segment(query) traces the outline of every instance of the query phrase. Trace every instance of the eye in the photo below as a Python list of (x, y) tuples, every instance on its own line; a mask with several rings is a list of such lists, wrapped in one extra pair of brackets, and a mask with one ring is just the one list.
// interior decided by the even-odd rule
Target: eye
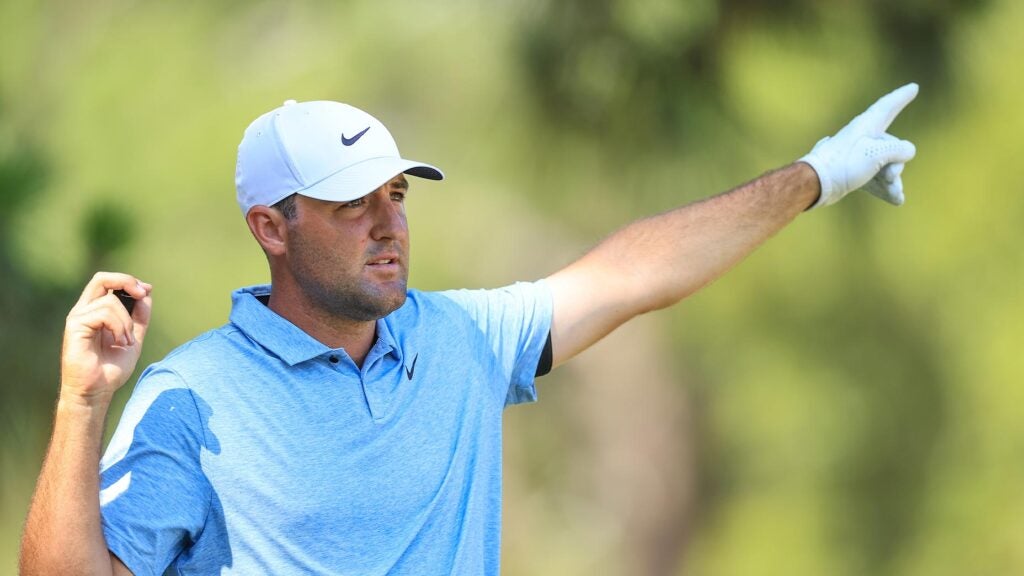
[(341, 204), (341, 208), (359, 208), (365, 205), (367, 200), (363, 197), (347, 202)]
[(395, 191), (391, 193), (391, 200), (398, 202), (404, 202), (406, 197), (406, 193), (402, 191)]

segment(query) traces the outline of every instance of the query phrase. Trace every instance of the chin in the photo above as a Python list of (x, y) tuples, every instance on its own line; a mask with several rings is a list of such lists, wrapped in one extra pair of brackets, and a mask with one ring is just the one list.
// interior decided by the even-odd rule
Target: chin
[(387, 310), (380, 316), (382, 317), (386, 316), (402, 307), (407, 299), (407, 291), (403, 288), (400, 293), (396, 293), (385, 302), (382, 306), (382, 310)]
[(379, 290), (374, 294), (364, 293), (362, 297), (351, 297), (334, 300), (340, 305), (337, 312), (354, 319), (364, 321), (374, 321), (390, 314), (401, 307), (407, 299), (406, 285), (402, 282), (401, 286), (390, 286), (386, 289)]

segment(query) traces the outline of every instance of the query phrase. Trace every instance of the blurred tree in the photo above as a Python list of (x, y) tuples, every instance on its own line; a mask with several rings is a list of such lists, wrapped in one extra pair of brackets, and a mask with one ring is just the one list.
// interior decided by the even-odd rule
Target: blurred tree
[[(744, 328), (765, 341), (778, 338), (807, 358), (823, 359), (840, 378), (840, 384), (815, 383), (811, 386), (842, 387), (835, 404), (814, 407), (832, 412), (835, 418), (844, 418), (847, 411), (866, 415), (863, 422), (853, 418), (847, 432), (854, 437), (848, 449), (834, 458), (835, 465), (824, 480), (837, 518), (832, 522), (835, 532), (825, 537), (850, 552), (863, 572), (878, 575), (897, 573), (900, 553), (913, 544), (922, 526), (918, 525), (930, 482), (929, 463), (948, 424), (949, 392), (953, 384), (943, 369), (942, 346), (933, 312), (895, 299), (893, 290), (875, 279), (880, 255), (860, 241), (871, 225), (860, 206), (847, 206), (854, 217), (845, 221), (845, 239), (834, 258), (843, 264), (830, 270), (834, 282), (847, 288), (842, 296), (843, 304), (831, 310), (828, 317), (793, 313), (793, 303), (786, 283), (764, 286), (756, 309), (752, 309)], [(708, 447), (715, 457), (725, 457), (721, 445)], [(724, 479), (728, 486), (737, 480)], [(729, 497), (728, 491), (715, 496)]]
[[(520, 48), (522, 66), (541, 122), (556, 132), (574, 132), (598, 144), (599, 154), (620, 166), (635, 163), (658, 148), (693, 154), (726, 124), (743, 133), (742, 116), (732, 112), (722, 86), (729, 39), (762, 25), (819, 34), (846, 24), (829, 19), (829, 11), (839, 4), (797, 0), (767, 3), (750, 0), (633, 1), (629, 0), (572, 0), (545, 2), (525, 21)], [(913, 543), (928, 478), (927, 463), (946, 425), (948, 387), (927, 313), (897, 300), (884, 284), (869, 281), (877, 271), (879, 256), (855, 240), (869, 234), (871, 224), (859, 205), (845, 206), (849, 250), (836, 259), (844, 264), (827, 272), (842, 276), (846, 306), (827, 319), (788, 314), (793, 304), (771, 289), (787, 290), (786, 282), (764, 286), (764, 295), (743, 325), (746, 335), (756, 334), (812, 357), (828, 357), (836, 370), (857, 381), (857, 397), (870, 416), (870, 423), (858, 431), (854, 448), (840, 457), (828, 490), (831, 507), (843, 516), (826, 539), (846, 547), (864, 573), (883, 574), (896, 572), (899, 551)], [(954, 22), (988, 4), (985, 0), (914, 1), (901, 3), (873, 0), (854, 5), (867, 25), (865, 42), (877, 43), (879, 74), (861, 87), (870, 96), (910, 76), (939, 92), (950, 82)], [(711, 429), (696, 431), (704, 445), (695, 449), (706, 468), (713, 462), (715, 470), (701, 470), (700, 519), (712, 518), (718, 501), (735, 497), (732, 488), (742, 483), (743, 463), (733, 463)], [(663, 552), (633, 543), (631, 551), (649, 574), (674, 573)], [(623, 520), (627, 531), (646, 534), (658, 532), (653, 526), (627, 525), (645, 519), (635, 516)], [(680, 505), (673, 520), (659, 519), (665, 527), (689, 520), (694, 512)], [(700, 391), (713, 404), (717, 391), (713, 382)], [(677, 542), (681, 562), (688, 544)], [(700, 372), (722, 376), (716, 366)], [(649, 494), (632, 495), (641, 506)], [(697, 427), (713, 425), (696, 417)], [(675, 530), (685, 538), (692, 530)]]
[(5, 125), (0, 110), (0, 126), (4, 127), (3, 133), (9, 136), (0, 149), (0, 203), (4, 208), (0, 213), (0, 270), (4, 279), (0, 293), (0, 313), (4, 327), (0, 334), (0, 365), (4, 366), (5, 384), (0, 389), (0, 425), (11, 422), (8, 411), (48, 410), (53, 403), (57, 380), (56, 367), (61, 320), (67, 313), (59, 303), (71, 303), (72, 292), (64, 287), (39, 282), (25, 275), (11, 249), (15, 244), (11, 236), (16, 220), (43, 191), (48, 180), (49, 167), (30, 139), (16, 133)]
[(93, 205), (83, 222), (82, 233), (88, 248), (86, 270), (109, 270), (113, 264), (110, 260), (119, 249), (128, 244), (134, 233), (134, 224), (129, 213), (120, 205), (107, 201)]
[[(809, 32), (827, 29), (830, 10), (847, 7), (848, 3), (789, 0), (766, 2), (756, 0), (571, 0), (542, 2), (535, 15), (524, 23), (520, 52), (532, 94), (547, 123), (601, 137), (616, 153), (628, 149), (639, 139), (678, 145), (693, 145), (708, 132), (699, 128), (721, 119), (728, 100), (722, 97), (723, 48), (733, 36), (746, 34), (752, 27), (767, 24), (777, 29), (797, 29)], [(859, 4), (867, 38), (875, 40), (883, 51), (876, 77), (866, 84), (871, 88), (902, 82), (909, 75), (937, 92), (948, 88), (953, 42), (952, 23), (990, 4), (988, 0), (915, 0), (904, 2), (870, 0)]]
[[(432, 262), (435, 287), (483, 283), (537, 270), (537, 254), (576, 253), (625, 220), (711, 193), (799, 152), (879, 93), (911, 78), (922, 83), (922, 97), (901, 118), (897, 132), (920, 140), (907, 208), (894, 212), (858, 199), (801, 220), (717, 285), (686, 304), (613, 334), (590, 358), (552, 373), (537, 407), (508, 412), (504, 572), (511, 574), (761, 574), (1010, 574), (1020, 572), (1020, 417), (1021, 252), (1019, 187), (1020, 79), (1006, 72), (1021, 52), (1018, 29), (1024, 12), (1014, 0), (832, 0), (537, 0), (520, 3), (417, 3), (401, 0), (378, 3), (196, 3), (183, 9), (155, 3), (50, 6), (35, 2), (0, 2), (3, 90), (20, 104), (0, 113), (0, 357), (6, 378), (0, 386), (0, 543), (0, 565), (13, 567), (18, 531), (49, 427), (63, 318), (92, 268), (117, 268), (133, 230), (124, 210), (77, 199), (134, 189), (132, 209), (147, 216), (136, 254), (171, 254), (205, 281), (167, 271), (160, 285), (173, 294), (154, 327), (181, 343), (196, 331), (179, 317), (218, 318), (205, 295), (264, 271), (247, 236), (228, 226), (211, 190), (224, 190), (238, 129), (269, 102), (295, 97), (334, 97), (407, 114), (403, 137), (427, 143), (452, 175), (443, 200), (423, 195), (416, 233)], [(52, 280), (40, 255), (72, 247), (80, 279)], [(49, 221), (31, 202), (46, 191), (49, 213), (74, 211)], [(466, 244), (489, 256), (466, 266)], [(145, 355), (167, 351), (150, 333)]]
[(0, 362), (5, 376), (0, 391), (0, 435), (15, 441), (0, 445), (0, 449), (17, 449), (23, 445), (34, 446), (48, 435), (50, 418), (59, 382), (59, 357), (64, 320), (89, 276), (97, 270), (114, 267), (113, 255), (130, 240), (134, 232), (130, 215), (120, 207), (100, 201), (94, 204), (83, 222), (82, 234), (87, 256), (80, 274), (71, 283), (41, 279), (28, 273), (14, 252), (15, 243), (12, 237), (16, 221), (46, 189), (50, 175), (50, 167), (44, 156), (30, 140), (6, 123), (0, 109), (0, 132), (9, 137), (0, 144), (0, 204), (5, 208), (0, 213), (0, 272), (4, 280), (0, 287), (0, 315), (3, 325), (0, 335)]

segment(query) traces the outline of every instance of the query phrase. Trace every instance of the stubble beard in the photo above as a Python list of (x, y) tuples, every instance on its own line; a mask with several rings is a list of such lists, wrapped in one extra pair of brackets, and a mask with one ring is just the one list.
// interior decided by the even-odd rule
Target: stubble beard
[(406, 299), (407, 282), (404, 277), (399, 281), (392, 283), (393, 288), (383, 289), (366, 285), (358, 281), (350, 281), (328, 284), (307, 277), (300, 280), (300, 285), (316, 307), (331, 316), (336, 318), (363, 322), (376, 320), (386, 316), (403, 305)]
[(334, 257), (319, 247), (315, 247), (296, 237), (298, 241), (293, 253), (302, 253), (303, 257), (292, 260), (293, 275), (304, 293), (314, 307), (333, 318), (360, 322), (373, 321), (384, 317), (401, 307), (407, 298), (408, 252), (396, 246), (401, 258), (401, 272), (398, 278), (385, 284), (375, 284), (363, 278), (361, 273), (346, 277), (338, 272), (332, 276), (325, 276), (323, 271), (340, 270)]

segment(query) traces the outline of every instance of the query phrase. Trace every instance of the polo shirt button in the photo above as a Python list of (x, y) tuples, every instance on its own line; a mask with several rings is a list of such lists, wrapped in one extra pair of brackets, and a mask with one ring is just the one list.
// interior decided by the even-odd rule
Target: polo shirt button
[(337, 364), (339, 361), (339, 357), (335, 355), (331, 355), (330, 357), (329, 355), (329, 361), (333, 364)]

